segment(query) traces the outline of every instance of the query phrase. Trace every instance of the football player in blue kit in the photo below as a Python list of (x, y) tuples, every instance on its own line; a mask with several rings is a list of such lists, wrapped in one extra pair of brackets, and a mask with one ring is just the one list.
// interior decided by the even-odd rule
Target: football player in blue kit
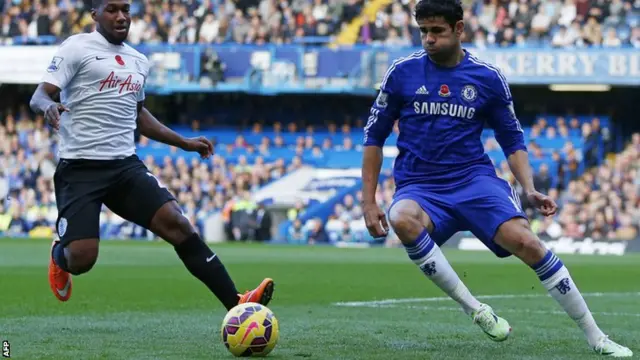
[[(454, 271), (439, 247), (457, 231), (469, 230), (499, 258), (514, 255), (536, 272), (543, 286), (584, 332), (590, 346), (599, 354), (620, 357), (632, 356), (631, 350), (612, 341), (600, 330), (574, 281), (561, 260), (541, 242), (531, 230), (517, 193), (508, 183), (498, 177), (491, 161), (484, 151), (481, 136), (485, 122), (495, 130), (495, 136), (506, 156), (511, 170), (525, 191), (528, 201), (544, 216), (553, 216), (558, 209), (553, 200), (537, 191), (534, 186), (523, 132), (516, 115), (508, 83), (498, 68), (481, 60), (462, 48), (461, 39), (464, 29), (462, 5), (459, 0), (421, 0), (416, 4), (415, 19), (419, 26), (424, 50), (394, 61), (381, 82), (379, 94), (372, 107), (365, 127), (363, 165), (363, 202), (366, 224), (373, 237), (384, 237), (391, 226), (403, 244), (409, 257), (427, 277), (459, 304), (467, 315), (494, 341), (506, 340), (512, 329), (506, 320), (496, 315), (492, 308), (476, 299)], [(398, 153), (393, 170), (397, 189), (387, 215), (376, 205), (375, 194), (382, 162), (382, 148), (396, 120), (399, 126)]]

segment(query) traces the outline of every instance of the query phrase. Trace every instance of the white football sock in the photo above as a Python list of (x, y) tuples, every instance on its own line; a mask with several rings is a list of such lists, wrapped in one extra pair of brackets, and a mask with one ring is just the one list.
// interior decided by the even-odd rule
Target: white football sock
[(425, 229), (414, 243), (410, 245), (404, 244), (405, 248), (410, 258), (421, 270), (425, 275), (454, 300), (460, 304), (465, 312), (469, 315), (480, 308), (481, 304), (470, 292), (453, 269), (438, 246), (430, 237), (429, 233)]
[(562, 307), (565, 311), (578, 325), (584, 332), (590, 345), (595, 346), (605, 335), (599, 328), (594, 319), (586, 303), (579, 290), (573, 281), (568, 270), (563, 264), (561, 260), (549, 250), (542, 261), (532, 267), (549, 293)]

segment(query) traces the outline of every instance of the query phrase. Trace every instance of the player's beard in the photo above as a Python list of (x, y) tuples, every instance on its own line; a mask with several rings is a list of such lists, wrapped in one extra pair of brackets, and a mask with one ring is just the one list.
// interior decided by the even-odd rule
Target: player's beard
[(431, 60), (440, 65), (445, 66), (455, 66), (459, 61), (459, 55), (461, 47), (459, 44), (455, 44), (450, 47), (442, 47), (436, 51), (432, 53), (428, 53)]
[(445, 65), (449, 63), (451, 59), (453, 52), (451, 49), (445, 48), (441, 48), (435, 51), (432, 50), (431, 52), (427, 50), (428, 53), (430, 58), (436, 63), (441, 65)]

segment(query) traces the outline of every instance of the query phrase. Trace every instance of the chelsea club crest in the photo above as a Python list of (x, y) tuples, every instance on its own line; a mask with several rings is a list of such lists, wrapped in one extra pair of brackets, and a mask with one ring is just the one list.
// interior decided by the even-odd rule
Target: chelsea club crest
[(477, 97), (477, 92), (476, 88), (472, 85), (466, 85), (463, 89), (461, 95), (462, 93), (462, 96), (465, 100), (470, 102), (474, 101)]

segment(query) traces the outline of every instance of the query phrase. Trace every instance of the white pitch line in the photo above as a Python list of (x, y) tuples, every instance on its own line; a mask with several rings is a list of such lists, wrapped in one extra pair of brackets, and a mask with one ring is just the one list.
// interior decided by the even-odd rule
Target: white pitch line
[[(403, 304), (427, 302), (431, 302), (454, 301), (449, 297), (431, 297), (427, 298), (412, 298), (388, 299), (369, 301), (363, 301), (341, 302), (333, 303), (334, 306), (353, 307), (382, 307), (386, 305)], [(541, 293), (539, 294), (506, 294), (484, 295), (476, 296), (477, 299), (505, 299), (528, 298), (539, 298), (550, 297), (550, 295)], [(640, 296), (640, 292), (613, 292), (609, 293), (597, 292), (591, 293), (583, 293), (582, 295), (586, 297), (615, 297), (636, 296)]]
[[(446, 307), (418, 305), (387, 304), (389, 305), (381, 305), (376, 308), (389, 308), (412, 309), (424, 310), (447, 311), (463, 312), (462, 307)], [(498, 313), (517, 313), (549, 315), (554, 315), (558, 314), (562, 315), (566, 315), (566, 312), (557, 310), (535, 310), (523, 308), (513, 309), (506, 308), (498, 310)], [(636, 317), (640, 317), (640, 313), (607, 312), (594, 312), (591, 314), (598, 316), (613, 316)]]

